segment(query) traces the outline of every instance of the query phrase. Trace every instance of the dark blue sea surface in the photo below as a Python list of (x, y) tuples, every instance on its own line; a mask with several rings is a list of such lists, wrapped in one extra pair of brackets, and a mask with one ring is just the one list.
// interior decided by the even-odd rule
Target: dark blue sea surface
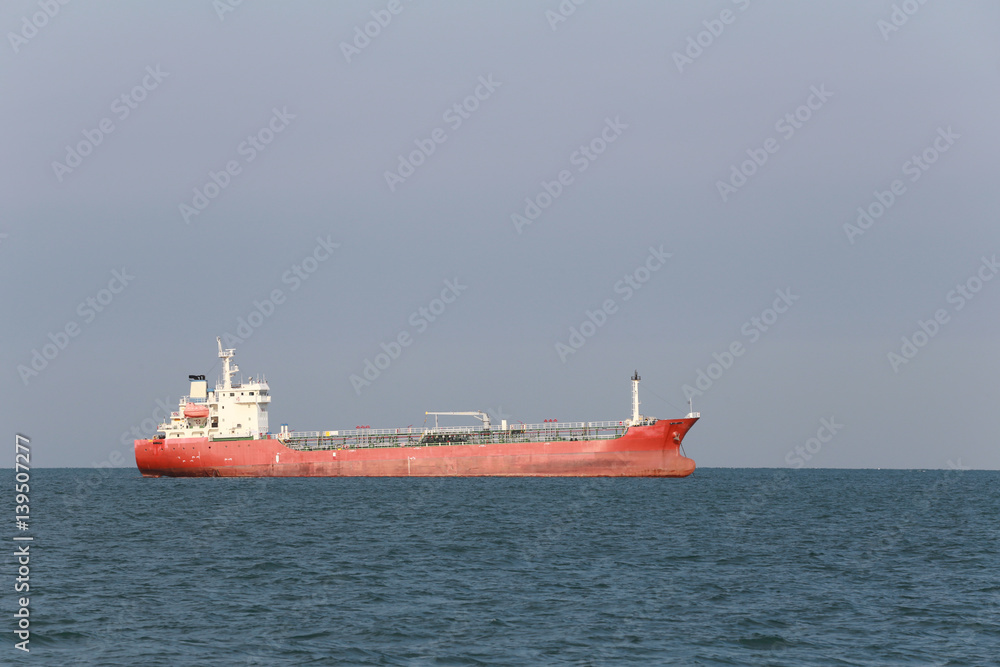
[(971, 471), (763, 470), (700, 469), (687, 479), (142, 479), (135, 470), (46, 469), (31, 471), (31, 654), (14, 650), (13, 472), (0, 474), (11, 505), (0, 606), (6, 621), (0, 663), (51, 665), (533, 665), (537, 664), (846, 665), (1000, 665), (1000, 473)]

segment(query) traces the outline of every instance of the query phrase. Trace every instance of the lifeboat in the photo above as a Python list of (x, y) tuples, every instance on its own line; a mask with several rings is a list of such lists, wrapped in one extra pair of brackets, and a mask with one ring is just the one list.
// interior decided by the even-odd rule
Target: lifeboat
[(202, 405), (191, 403), (187, 403), (184, 409), (184, 413), (185, 417), (195, 419), (208, 417), (209, 409), (207, 405)]

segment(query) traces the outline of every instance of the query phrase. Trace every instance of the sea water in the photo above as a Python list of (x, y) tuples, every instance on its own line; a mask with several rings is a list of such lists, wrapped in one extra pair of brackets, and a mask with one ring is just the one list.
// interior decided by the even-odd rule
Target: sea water
[[(64, 665), (532, 665), (537, 664), (852, 665), (1000, 665), (1000, 473), (967, 471), (700, 469), (686, 479), (535, 479), (501, 478), (429, 479), (143, 479), (136, 470), (43, 469), (31, 471), (30, 655), (15, 649), (16, 570), (13, 506), (4, 555), (2, 664)], [(13, 504), (13, 471), (0, 474)]]

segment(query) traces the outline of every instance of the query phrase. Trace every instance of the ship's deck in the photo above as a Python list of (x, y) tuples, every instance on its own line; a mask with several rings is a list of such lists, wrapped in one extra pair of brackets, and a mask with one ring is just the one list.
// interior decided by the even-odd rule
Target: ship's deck
[[(600, 422), (549, 422), (541, 424), (526, 424), (508, 425), (506, 429), (500, 426), (480, 427), (455, 427), (376, 429), (359, 427), (351, 430), (295, 432), (270, 437), (279, 439), (289, 448), (302, 451), (317, 450), (468, 444), (482, 445), (500, 443), (615, 439), (623, 436), (629, 427), (624, 421), (604, 421)], [(650, 425), (657, 420), (648, 420), (636, 425)]]

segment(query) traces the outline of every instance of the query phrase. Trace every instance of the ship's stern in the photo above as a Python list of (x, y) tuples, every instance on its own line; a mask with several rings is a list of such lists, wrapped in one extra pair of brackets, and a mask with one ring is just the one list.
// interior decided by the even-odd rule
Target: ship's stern
[(134, 442), (134, 452), (136, 465), (143, 477), (160, 477), (161, 475), (157, 470), (162, 464), (164, 445), (164, 439), (136, 439)]

